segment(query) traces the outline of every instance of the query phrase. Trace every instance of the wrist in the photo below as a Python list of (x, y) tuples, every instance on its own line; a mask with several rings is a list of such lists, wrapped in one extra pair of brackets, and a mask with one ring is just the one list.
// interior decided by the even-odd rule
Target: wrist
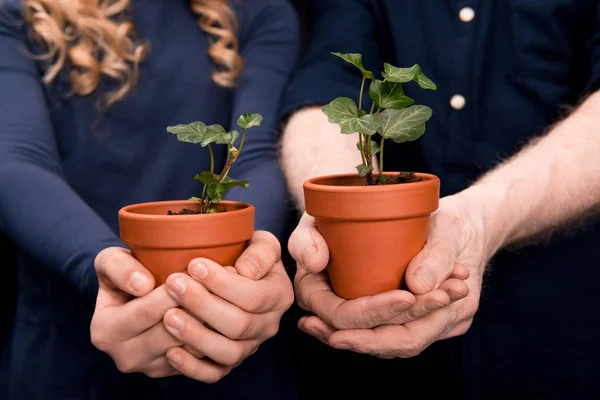
[(459, 199), (462, 201), (467, 212), (471, 219), (471, 223), (476, 226), (476, 230), (482, 235), (484, 249), (490, 258), (510, 241), (511, 235), (515, 228), (518, 217), (514, 211), (510, 206), (507, 195), (508, 191), (505, 188), (482, 182), (472, 186), (455, 195)]

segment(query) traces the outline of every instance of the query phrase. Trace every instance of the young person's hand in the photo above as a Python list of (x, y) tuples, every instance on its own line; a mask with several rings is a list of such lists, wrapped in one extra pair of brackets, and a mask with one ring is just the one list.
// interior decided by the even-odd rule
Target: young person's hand
[[(170, 295), (182, 307), (169, 310), (164, 317), (164, 325), (170, 333), (187, 347), (175, 346), (168, 350), (166, 355), (172, 366), (187, 377), (206, 382), (217, 382), (257, 350), (262, 343), (278, 333), (281, 316), (294, 303), (292, 284), (282, 264), (280, 244), (272, 234), (264, 231), (256, 231), (248, 247), (233, 267), (219, 265), (207, 259), (199, 259), (191, 261), (186, 273), (174, 274), (170, 276), (165, 285)], [(203, 354), (207, 357), (201, 360), (193, 354)]]
[(118, 247), (111, 247), (100, 252), (95, 260), (95, 266), (99, 281), (99, 288), (96, 305), (90, 328), (92, 342), (95, 347), (111, 356), (119, 370), (126, 373), (140, 372), (152, 377), (164, 377), (180, 373), (167, 361), (166, 353), (169, 348), (181, 346), (182, 342), (168, 332), (162, 322), (165, 312), (179, 305), (168, 293), (164, 285), (154, 289), (155, 283), (151, 274), (125, 249)]

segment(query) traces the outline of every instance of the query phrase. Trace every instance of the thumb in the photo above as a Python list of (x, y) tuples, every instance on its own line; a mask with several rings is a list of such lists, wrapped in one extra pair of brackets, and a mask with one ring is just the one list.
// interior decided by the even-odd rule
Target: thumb
[(154, 279), (150, 272), (130, 254), (129, 250), (119, 247), (110, 247), (101, 251), (97, 256), (94, 263), (99, 282), (100, 288), (97, 301), (98, 306), (105, 307), (124, 303), (123, 302), (124, 295), (127, 294), (136, 297), (140, 297), (148, 293), (154, 289), (155, 283)]
[(321, 272), (327, 266), (329, 259), (329, 253), (327, 245), (321, 234), (317, 231), (314, 218), (305, 213), (304, 214), (298, 225), (290, 237), (288, 244), (288, 249), (294, 260), (308, 272), (313, 273)]
[(448, 229), (443, 226), (431, 224), (427, 242), (421, 251), (410, 263), (407, 268), (405, 278), (408, 288), (413, 294), (418, 295), (426, 293), (436, 289), (452, 275), (458, 255), (458, 244), (456, 238), (452, 235)]

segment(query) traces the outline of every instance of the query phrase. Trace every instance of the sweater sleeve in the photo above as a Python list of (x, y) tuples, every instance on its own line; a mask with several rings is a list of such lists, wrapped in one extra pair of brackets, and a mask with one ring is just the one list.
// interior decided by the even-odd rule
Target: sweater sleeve
[(359, 53), (363, 55), (363, 63), (366, 68), (372, 70), (377, 77), (381, 68), (381, 39), (377, 24), (378, 13), (373, 0), (304, 0), (303, 4), (308, 10), (307, 14), (311, 16), (307, 47), (302, 57), (284, 98), (281, 113), (284, 119), (296, 110), (303, 107), (326, 104), (337, 97), (348, 97), (358, 100), (361, 74), (355, 67), (332, 55), (331, 52), (348, 53)]
[(76, 286), (80, 292), (93, 298), (97, 292), (97, 279), (92, 262), (99, 251), (110, 246), (123, 246), (116, 235), (103, 221), (72, 189), (66, 181), (61, 166), (54, 134), (48, 110), (38, 69), (26, 50), (21, 11), (14, 3), (21, 3), (10, 1), (0, 6), (0, 230), (11, 238), (23, 252), (34, 258), (47, 268), (62, 276)]
[(277, 146), (278, 136), (280, 103), (291, 73), (295, 65), (300, 44), (299, 30), (295, 11), (291, 5), (282, 0), (268, 0), (252, 20), (248, 39), (243, 45), (241, 53), (244, 60), (244, 69), (236, 91), (232, 117), (232, 127), (236, 126), (237, 117), (244, 113), (259, 113), (263, 115), (261, 126), (249, 129), (243, 149), (237, 161), (232, 167), (230, 174), (234, 179), (249, 180), (249, 188), (233, 188), (226, 194), (228, 199), (243, 201), (253, 204), (256, 209), (255, 229), (271, 231), (281, 242), (285, 233), (291, 207), (288, 196), (286, 183), (278, 162)]

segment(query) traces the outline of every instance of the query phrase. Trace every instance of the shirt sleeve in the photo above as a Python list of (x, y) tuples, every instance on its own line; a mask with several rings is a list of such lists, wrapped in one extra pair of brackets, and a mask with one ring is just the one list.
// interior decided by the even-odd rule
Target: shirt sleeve
[(265, 5), (251, 21), (251, 32), (241, 51), (244, 62), (244, 70), (238, 83), (232, 115), (232, 127), (236, 126), (237, 117), (244, 113), (259, 113), (263, 115), (261, 126), (249, 129), (241, 154), (232, 167), (229, 175), (234, 179), (249, 180), (249, 188), (232, 188), (227, 194), (226, 199), (243, 201), (253, 204), (256, 210), (255, 228), (272, 232), (280, 241), (284, 239), (291, 208), (284, 176), (279, 166), (277, 149), (280, 105), (283, 94), (297, 60), (300, 43), (298, 23), (294, 8), (286, 1), (265, 1)]
[(305, 0), (304, 5), (307, 9), (307, 14), (312, 17), (308, 34), (309, 41), (284, 98), (281, 118), (285, 118), (294, 111), (302, 107), (327, 104), (336, 97), (349, 97), (357, 100), (359, 96), (358, 89), (362, 75), (355, 67), (332, 55), (331, 52), (348, 53), (359, 53), (363, 55), (363, 65), (378, 75), (381, 60), (379, 31), (377, 27), (377, 11), (372, 0)]
[(0, 7), (0, 230), (11, 238), (21, 250), (54, 272), (60, 274), (78, 288), (80, 292), (94, 298), (97, 292), (97, 279), (93, 265), (94, 257), (103, 249), (110, 246), (123, 246), (116, 235), (103, 221), (72, 189), (66, 181), (61, 166), (48, 109), (45, 99), (39, 72), (35, 63), (27, 53), (22, 12), (12, 1)]

